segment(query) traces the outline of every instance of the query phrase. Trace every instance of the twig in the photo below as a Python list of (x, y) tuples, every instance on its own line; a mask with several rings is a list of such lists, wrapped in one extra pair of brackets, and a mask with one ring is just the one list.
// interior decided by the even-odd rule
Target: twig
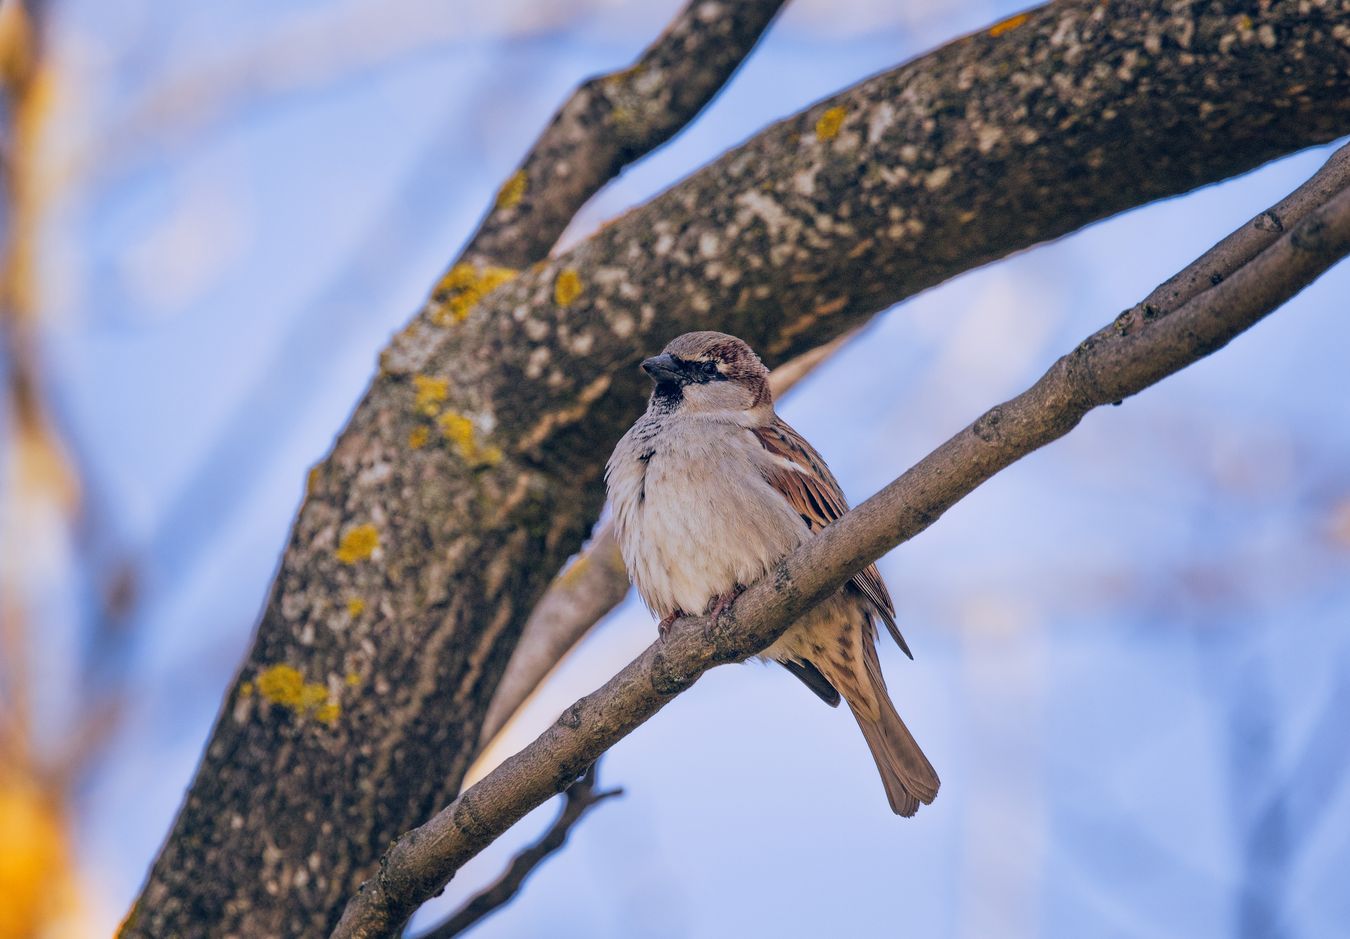
[[(1069, 432), (1089, 410), (1127, 398), (1220, 348), (1286, 301), (1350, 251), (1350, 189), (1343, 190), (1318, 207), (1306, 184), (1285, 205), (1289, 221), (1273, 243), (1244, 262), (1232, 246), (1256, 236), (1231, 236), (1191, 266), (1209, 264), (1210, 288), (1203, 288), (1203, 267), (1172, 279), (1169, 284), (1199, 286), (1177, 290), (1179, 308), (1140, 303), (1063, 356), (1025, 393), (991, 409), (882, 490), (781, 561), (771, 573), (744, 592), (715, 625), (705, 617), (684, 618), (604, 686), (570, 706), (549, 729), (422, 826), (401, 837), (386, 853), (378, 873), (352, 898), (333, 936), (339, 939), (393, 936), (419, 904), (443, 886), (461, 865), (717, 664), (742, 660), (771, 644), (804, 610), (835, 592), (848, 578), (892, 548), (925, 530), (945, 511), (1004, 467)], [(1267, 238), (1259, 217), (1253, 224)]]
[[(625, 598), (630, 584), (610, 521), (600, 525), (588, 546), (557, 576), (532, 612), (490, 703), (480, 736), (480, 762), (503, 731), (550, 674), (581, 640)], [(857, 334), (856, 328), (791, 360), (771, 372), (769, 380), (774, 399), (780, 398)], [(472, 779), (476, 774), (472, 768), (467, 776)]]
[(448, 939), (461, 934), (512, 900), (529, 876), (543, 861), (563, 847), (573, 826), (593, 807), (606, 799), (622, 795), (622, 788), (596, 792), (598, 762), (590, 767), (583, 777), (566, 790), (564, 805), (556, 820), (543, 836), (516, 856), (502, 875), (492, 884), (474, 896), (447, 919), (417, 939)]

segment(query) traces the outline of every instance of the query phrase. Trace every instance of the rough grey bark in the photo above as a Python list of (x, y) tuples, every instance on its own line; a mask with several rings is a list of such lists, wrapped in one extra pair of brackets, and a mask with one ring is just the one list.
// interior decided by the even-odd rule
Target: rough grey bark
[(601, 466), (614, 441), (643, 405), (636, 360), (683, 329), (715, 327), (744, 336), (775, 364), (855, 325), (874, 312), (958, 272), (1136, 205), (1226, 177), (1350, 130), (1350, 0), (1286, 0), (1255, 9), (1236, 0), (1162, 10), (1144, 1), (1059, 0), (884, 73), (768, 129), (559, 259), (532, 267), (498, 289), (439, 290), (382, 357), (380, 370), (328, 457), (316, 469), (249, 654), (226, 701), (185, 804), (126, 930), (127, 935), (312, 934), (325, 930), (389, 840), (453, 798), (477, 747), (482, 716), (526, 616), (552, 576), (581, 542), (601, 503)]
[[(991, 409), (890, 484), (781, 561), (772, 572), (746, 590), (715, 623), (710, 617), (685, 617), (603, 687), (569, 707), (550, 728), (427, 822), (396, 841), (382, 861), (377, 874), (352, 898), (332, 939), (375, 939), (395, 936), (415, 909), (446, 884), (460, 866), (536, 806), (567, 785), (603, 753), (718, 664), (742, 661), (767, 647), (808, 608), (836, 592), (852, 576), (892, 548), (925, 530), (953, 505), (1009, 464), (1070, 432), (1089, 410), (1123, 400), (1219, 349), (1274, 310), (1350, 251), (1350, 188), (1316, 206), (1307, 186), (1288, 205), (1290, 231), (1272, 240), (1266, 213), (1213, 249), (1145, 301), (1127, 311), (1057, 361), (1029, 390)], [(1263, 245), (1265, 249), (1244, 260), (1237, 248)], [(1170, 289), (1172, 304), (1160, 298)]]

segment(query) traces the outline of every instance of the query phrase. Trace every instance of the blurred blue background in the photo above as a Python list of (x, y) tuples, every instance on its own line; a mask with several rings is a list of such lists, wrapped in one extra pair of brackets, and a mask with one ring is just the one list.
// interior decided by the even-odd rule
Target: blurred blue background
[[(1350, 921), (1350, 397), (1345, 386), (1350, 268), (1343, 264), (1227, 349), (1118, 408), (1094, 413), (1066, 439), (1014, 465), (881, 563), (917, 661), (882, 653), (894, 698), (944, 780), (941, 798), (911, 821), (892, 818), (857, 728), (778, 670), (754, 665), (717, 669), (604, 759), (601, 780), (628, 793), (594, 811), (512, 905), (478, 928), (487, 937), (961, 936), (1336, 936)], [(41, 935), (108, 935), (123, 916), (172, 819), (225, 688), (244, 650), (311, 466), (324, 452), (370, 378), (381, 344), (411, 315), (550, 114), (583, 77), (627, 65), (682, 4), (658, 0), (234, 0), (52, 0), (44, 61), (52, 82), (34, 174), (41, 201), (32, 223), (38, 372), (64, 469), (24, 457), (13, 420), (0, 428), (6, 452), (0, 525), (8, 709), (21, 717), (22, 758), (57, 809), (69, 887)], [(1317, 169), (1325, 148), (1124, 216), (952, 281), (885, 314), (792, 394), (780, 411), (821, 450), (856, 503), (982, 412), (1032, 382), (1057, 356)], [(1012, 2), (795, 0), (724, 94), (687, 132), (599, 195), (568, 231), (569, 244), (784, 114), (1016, 9)], [(499, 756), (514, 750), (653, 639), (652, 618), (631, 599), (570, 658), (514, 726)], [(547, 805), (473, 862), (419, 923), (455, 906), (552, 820)]]

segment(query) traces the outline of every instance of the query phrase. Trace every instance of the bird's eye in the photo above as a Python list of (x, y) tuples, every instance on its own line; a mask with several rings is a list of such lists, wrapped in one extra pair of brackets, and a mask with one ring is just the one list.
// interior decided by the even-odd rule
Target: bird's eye
[(699, 370), (701, 375), (710, 378), (714, 378), (720, 375), (716, 362), (710, 360), (706, 360), (699, 363)]

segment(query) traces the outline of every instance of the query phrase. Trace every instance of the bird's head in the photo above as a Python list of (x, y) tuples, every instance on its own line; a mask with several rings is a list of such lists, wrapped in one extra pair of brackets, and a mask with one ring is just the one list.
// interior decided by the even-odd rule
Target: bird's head
[(653, 401), (666, 407), (677, 408), (688, 413), (744, 412), (772, 404), (768, 383), (768, 371), (748, 345), (736, 337), (719, 332), (701, 331), (686, 333), (672, 340), (659, 355), (646, 359), (641, 365), (654, 382)]

